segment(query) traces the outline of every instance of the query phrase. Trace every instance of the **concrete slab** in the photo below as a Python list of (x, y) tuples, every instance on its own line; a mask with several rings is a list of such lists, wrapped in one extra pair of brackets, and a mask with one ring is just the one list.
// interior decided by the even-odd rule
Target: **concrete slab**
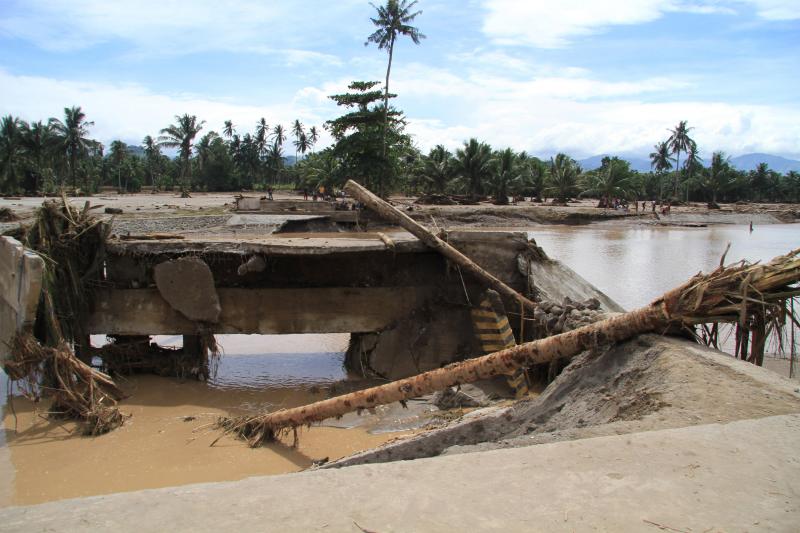
[(226, 223), (227, 226), (266, 226), (277, 227), (283, 224), (287, 221), (297, 221), (318, 220), (328, 218), (323, 215), (306, 215), (302, 214), (298, 215), (286, 214), (235, 214), (230, 217)]
[(17, 332), (32, 325), (34, 321), (41, 291), (44, 264), (43, 259), (36, 254), (26, 250), (20, 242), (10, 237), (0, 237), (0, 362), (8, 355), (8, 344)]
[(3, 531), (213, 531), (224, 530), (247, 531), (640, 531), (797, 531), (800, 513), (800, 415), (794, 414), (724, 424), (715, 424), (428, 459), (249, 479), (238, 482), (205, 484), (62, 501), (34, 506), (0, 510)]
[(157, 264), (154, 268), (154, 279), (159, 292), (163, 299), (174, 309), (190, 320), (206, 323), (218, 323), (221, 308), (212, 272), (207, 263), (197, 256), (187, 256)]

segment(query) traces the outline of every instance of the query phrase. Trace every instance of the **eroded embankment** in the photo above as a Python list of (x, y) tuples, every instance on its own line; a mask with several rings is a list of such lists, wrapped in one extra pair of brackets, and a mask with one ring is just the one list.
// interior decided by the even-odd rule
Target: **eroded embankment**
[(795, 391), (792, 384), (764, 370), (686, 341), (649, 334), (615, 346), (580, 354), (539, 397), (517, 403), (511, 407), (477, 411), (446, 427), (434, 430), (332, 463), (325, 468), (360, 464), (412, 459), (447, 454), (615, 434), (645, 431), (800, 412), (800, 393)]

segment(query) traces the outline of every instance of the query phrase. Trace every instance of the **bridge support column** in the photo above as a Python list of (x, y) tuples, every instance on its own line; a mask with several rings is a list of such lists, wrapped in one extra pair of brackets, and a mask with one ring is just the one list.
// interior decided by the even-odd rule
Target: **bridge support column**
[(480, 352), (475, 339), (468, 307), (436, 303), (420, 308), (381, 331), (373, 332), (351, 333), (351, 340), (345, 360), (346, 369), (356, 374), (377, 375), (387, 379), (396, 380), (440, 367), (455, 361), (476, 355)]

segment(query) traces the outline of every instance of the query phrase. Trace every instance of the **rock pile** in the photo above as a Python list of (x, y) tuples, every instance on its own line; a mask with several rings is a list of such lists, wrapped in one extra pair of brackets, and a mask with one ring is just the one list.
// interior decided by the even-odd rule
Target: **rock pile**
[(605, 314), (600, 308), (600, 301), (595, 298), (590, 298), (582, 302), (576, 302), (566, 296), (561, 304), (545, 301), (540, 303), (534, 314), (534, 319), (545, 328), (549, 335), (557, 334), (576, 329), (595, 322), (604, 318)]

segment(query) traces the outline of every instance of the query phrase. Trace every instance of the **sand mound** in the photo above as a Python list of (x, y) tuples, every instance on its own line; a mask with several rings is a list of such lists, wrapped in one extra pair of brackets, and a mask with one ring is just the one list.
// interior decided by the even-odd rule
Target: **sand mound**
[[(472, 412), (453, 424), (332, 463), (331, 467), (409, 459), (495, 448), (509, 447), (611, 434), (626, 433), (800, 412), (800, 395), (764, 370), (686, 341), (654, 335), (643, 335), (625, 343), (579, 355), (541, 395), (505, 408), (493, 408)], [(770, 380), (776, 380), (777, 386), (770, 386)]]

